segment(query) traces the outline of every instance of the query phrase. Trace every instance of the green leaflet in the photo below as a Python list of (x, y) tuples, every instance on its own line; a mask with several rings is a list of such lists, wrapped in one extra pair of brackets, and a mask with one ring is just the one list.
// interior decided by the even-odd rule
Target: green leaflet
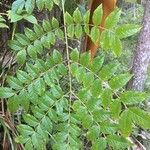
[[(53, 1), (45, 0), (45, 8), (49, 10), (50, 12), (52, 10), (54, 6), (54, 2)], [(44, 2), (44, 1), (43, 0), (43, 2)]]
[(78, 23), (75, 27), (75, 35), (77, 39), (81, 38), (82, 34), (82, 26), (79, 24)]
[(116, 9), (116, 10), (111, 13), (110, 14), (107, 18), (105, 22), (105, 27), (108, 28), (112, 28), (116, 26), (119, 21), (121, 14), (121, 10)]
[(95, 80), (91, 86), (91, 92), (93, 96), (98, 97), (102, 91), (102, 82), (98, 79), (96, 80)]
[(102, 106), (105, 108), (109, 107), (112, 100), (112, 93), (111, 89), (106, 89), (102, 91), (101, 98), (102, 102)]
[(27, 12), (27, 13), (31, 14), (33, 12), (35, 5), (35, 1), (29, 0), (27, 0), (25, 4), (25, 8)]
[(137, 104), (146, 100), (148, 95), (149, 94), (144, 93), (144, 92), (130, 91), (125, 91), (125, 92), (121, 94), (120, 99), (123, 103), (130, 105), (135, 104)]
[(49, 32), (50, 31), (52, 27), (51, 28), (51, 24), (49, 20), (43, 20), (42, 26), (44, 30), (44, 31)]
[(130, 116), (131, 114), (131, 119), (132, 119), (134, 123), (139, 125), (145, 129), (149, 129), (150, 127), (149, 120), (150, 122), (150, 115), (145, 111), (139, 108), (133, 107), (134, 108), (130, 108), (129, 111), (131, 113)]
[(8, 28), (8, 27), (5, 23), (1, 23), (0, 21), (0, 28)]
[(29, 74), (30, 75), (33, 77), (35, 77), (39, 75), (39, 72), (37, 67), (34, 66), (36, 65), (33, 65), (29, 63), (30, 64), (26, 64), (26, 67), (27, 71)]
[(121, 111), (122, 106), (121, 108), (121, 102), (119, 100), (115, 99), (111, 104), (110, 107), (110, 111), (113, 118), (118, 119), (120, 115)]
[(71, 52), (70, 56), (71, 60), (77, 62), (79, 59), (79, 51), (76, 49), (75, 49)]
[(14, 113), (18, 110), (20, 103), (19, 98), (16, 96), (12, 96), (14, 97), (9, 98), (8, 105), (7, 105), (10, 112)]
[(64, 38), (64, 32), (59, 28), (55, 31), (55, 35), (60, 39), (63, 40)]
[(74, 29), (75, 31), (74, 26), (73, 24), (69, 25), (68, 24), (67, 31), (68, 35), (71, 39), (72, 38), (74, 37), (74, 31), (75, 33)]
[(130, 112), (129, 110), (125, 110), (121, 115), (120, 119), (119, 120), (119, 127), (123, 136), (127, 137), (130, 136), (130, 135), (132, 131), (132, 121), (131, 117)]
[(117, 70), (117, 69), (119, 65), (117, 62), (112, 62), (106, 65), (100, 70), (99, 74), (100, 78), (104, 79), (102, 80), (107, 80), (111, 78)]
[(28, 112), (30, 103), (29, 96), (26, 90), (23, 89), (23, 91), (22, 89), (18, 95), (14, 95), (14, 96), (9, 98), (8, 103), (8, 108), (10, 112), (14, 113), (18, 110), (20, 106), (24, 109), (24, 111)]
[(93, 14), (92, 20), (94, 25), (98, 26), (99, 25), (100, 25), (102, 18), (103, 11), (102, 10), (102, 5), (101, 5), (97, 7)]
[(95, 44), (99, 42), (100, 32), (98, 27), (95, 26), (91, 28), (91, 32), (90, 35), (91, 39)]
[(26, 59), (26, 55), (27, 55), (25, 50), (22, 50), (18, 52), (16, 58), (18, 63), (22, 65), (23, 64), (25, 63)]
[(104, 121), (100, 123), (101, 129), (101, 131), (103, 134), (114, 135), (115, 133), (118, 129), (118, 125), (115, 123), (111, 123), (108, 121)]
[(60, 1), (58, 0), (53, 0), (53, 2), (57, 5), (59, 5)]
[(71, 15), (67, 12), (65, 14), (65, 18), (66, 24), (73, 24), (73, 19)]
[(0, 14), (0, 28), (8, 28), (8, 27), (5, 22), (5, 20)]
[[(93, 73), (89, 73), (91, 72), (87, 73), (84, 77), (84, 74), (81, 74), (81, 77), (83, 77), (82, 81), (83, 79), (83, 85), (88, 88), (89, 87), (91, 86), (94, 81), (94, 77)], [(101, 88), (98, 87), (97, 91), (98, 90)], [(100, 85), (96, 85), (98, 86)], [(94, 93), (94, 90), (93, 91)], [(96, 95), (95, 94), (95, 96), (96, 96)]]
[(89, 37), (90, 30), (89, 25), (85, 24), (87, 25), (84, 25), (84, 31)]
[(122, 44), (120, 39), (116, 36), (116, 35), (112, 37), (111, 50), (112, 48), (113, 53), (117, 56), (121, 56), (122, 52)]
[(80, 64), (84, 66), (88, 66), (90, 62), (90, 55), (87, 51), (86, 53), (81, 54), (80, 59)]
[(110, 87), (113, 89), (119, 89), (126, 85), (127, 82), (131, 79), (132, 75), (130, 74), (122, 74), (118, 75), (112, 78), (109, 82)]
[(24, 31), (25, 33), (25, 34), (27, 37), (28, 38), (32, 41), (34, 41), (36, 39), (36, 35), (31, 29), (27, 28), (26, 27)]
[(36, 59), (37, 57), (37, 53), (35, 47), (31, 45), (31, 47), (30, 45), (27, 49), (28, 54), (32, 59)]
[(16, 89), (17, 90), (22, 89), (23, 86), (20, 80), (14, 77), (11, 76), (7, 78), (7, 83), (8, 81), (9, 85), (12, 89)]
[(8, 45), (13, 51), (18, 51), (23, 49), (23, 46), (16, 40), (12, 40), (14, 41), (10, 41), (9, 40)]
[(116, 33), (117, 35), (120, 39), (125, 38), (126, 38), (133, 35), (138, 32), (139, 32), (139, 31), (141, 28), (141, 26), (133, 24), (125, 24), (120, 26), (116, 29)]
[(39, 37), (43, 35), (44, 34), (44, 30), (43, 29), (39, 24), (35, 24), (34, 26), (34, 30), (36, 34), (37, 37)]
[(111, 136), (107, 136), (107, 140), (109, 145), (115, 150), (122, 150), (126, 149), (126, 148), (131, 146), (132, 144), (126, 139), (120, 136), (114, 135), (109, 135)]
[(53, 59), (55, 63), (60, 63), (62, 61), (62, 57), (60, 53), (56, 50), (54, 50), (53, 55)]
[(87, 138), (92, 141), (94, 141), (99, 137), (100, 131), (100, 127), (95, 125), (96, 126), (92, 126), (90, 129), (89, 127), (89, 131), (87, 133)]
[(73, 18), (76, 24), (77, 23), (81, 23), (82, 22), (82, 18), (81, 13), (78, 8), (74, 11), (73, 16)]
[(93, 72), (98, 73), (96, 72), (100, 71), (101, 68), (104, 62), (104, 57), (103, 56), (99, 56), (95, 58), (94, 58), (93, 62), (91, 64), (90, 68)]
[(105, 138), (102, 138), (98, 139), (94, 141), (93, 140), (92, 146), (92, 150), (105, 150), (107, 146), (107, 143)]
[(36, 4), (39, 10), (42, 11), (44, 8), (49, 10), (50, 12), (54, 6), (54, 4), (58, 5), (59, 7), (60, 1), (58, 0), (51, 0), (53, 1), (45, 0), (36, 0)]
[(31, 126), (23, 125), (19, 125), (17, 128), (19, 132), (23, 134), (29, 136), (27, 135), (31, 135), (34, 131), (33, 128), (29, 127)]
[(84, 17), (84, 21), (87, 25), (89, 23), (90, 13), (89, 9), (85, 14)]
[(13, 2), (12, 7), (12, 11), (15, 12), (19, 13), (23, 8), (25, 4), (25, 1), (23, 0), (17, 0)]
[(14, 94), (15, 96), (15, 93), (11, 88), (1, 87), (0, 88), (0, 98), (8, 98), (13, 96)]
[(23, 116), (23, 117), (25, 121), (25, 122), (31, 126), (36, 127), (38, 125), (38, 121), (35, 117), (30, 115), (31, 114), (27, 114)]
[(53, 17), (52, 20), (52, 25), (53, 29), (54, 29), (59, 27), (59, 23), (57, 19)]
[(107, 51), (111, 49), (112, 45), (112, 41), (114, 37), (114, 36), (109, 30), (105, 30), (101, 33), (100, 40), (100, 44), (103, 50)]

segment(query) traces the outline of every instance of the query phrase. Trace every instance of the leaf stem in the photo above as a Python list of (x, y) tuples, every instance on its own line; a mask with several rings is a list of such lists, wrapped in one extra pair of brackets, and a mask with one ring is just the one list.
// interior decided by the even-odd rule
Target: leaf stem
[[(66, 65), (68, 65), (68, 69), (69, 83), (69, 88), (70, 92), (69, 99), (69, 103), (68, 108), (69, 106), (68, 112), (69, 110), (68, 114), (69, 112), (68, 125), (68, 126), (70, 126), (70, 121), (71, 110), (71, 106), (72, 92), (72, 80), (71, 71), (71, 67), (69, 53), (69, 47), (67, 33), (66, 20), (65, 15), (65, 11), (64, 4), (65, 4), (64, 0), (62, 0), (62, 7), (64, 22), (64, 31), (65, 37), (66, 51), (67, 57), (66, 55), (68, 64)], [(69, 147), (69, 139), (70, 129), (69, 131), (70, 127), (69, 127), (68, 129), (68, 140), (67, 143)]]

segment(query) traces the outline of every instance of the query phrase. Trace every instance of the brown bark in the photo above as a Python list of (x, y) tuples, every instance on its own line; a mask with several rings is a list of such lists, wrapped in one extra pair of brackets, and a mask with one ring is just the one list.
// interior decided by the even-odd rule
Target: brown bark
[(144, 84), (146, 80), (147, 75), (147, 71), (150, 59), (150, 0), (147, 0), (145, 7), (145, 11), (142, 25), (143, 25), (139, 36), (137, 45), (133, 61), (133, 64), (132, 71), (131, 71), (133, 74), (134, 75), (132, 79), (129, 83), (128, 88), (134, 90), (143, 91), (144, 89)]

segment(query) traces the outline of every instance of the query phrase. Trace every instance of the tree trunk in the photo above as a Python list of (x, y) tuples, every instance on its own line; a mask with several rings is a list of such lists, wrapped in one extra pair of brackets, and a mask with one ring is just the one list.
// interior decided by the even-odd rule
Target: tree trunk
[(147, 0), (145, 7), (145, 11), (143, 21), (143, 26), (140, 33), (136, 49), (134, 57), (132, 71), (131, 71), (133, 74), (134, 75), (131, 81), (129, 82), (128, 87), (130, 89), (134, 90), (143, 91), (144, 89), (144, 84), (146, 80), (147, 74), (148, 65), (150, 60), (150, 0)]

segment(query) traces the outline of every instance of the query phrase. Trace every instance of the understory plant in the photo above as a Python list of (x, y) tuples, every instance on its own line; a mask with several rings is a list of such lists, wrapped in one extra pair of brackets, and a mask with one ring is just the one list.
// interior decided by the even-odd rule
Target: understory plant
[[(8, 14), (11, 21), (16, 23), (20, 19), (25, 19), (33, 23), (33, 28), (25, 28), (23, 33), (15, 33), (15, 39), (9, 42), (9, 46), (15, 54), (18, 65), (15, 75), (9, 75), (4, 87), (0, 87), (0, 97), (6, 101), (8, 112), (14, 114), (20, 110), (19, 121), (15, 125), (16, 127), (15, 142), (21, 145), (24, 150), (43, 150), (47, 149), (60, 150), (78, 150), (82, 149), (101, 150), (111, 149), (116, 150), (124, 150), (132, 146), (133, 144), (130, 138), (134, 136), (134, 132), (137, 127), (145, 129), (150, 129), (150, 115), (139, 107), (149, 97), (148, 93), (125, 90), (125, 86), (132, 77), (128, 72), (118, 73), (120, 65), (117, 59), (110, 62), (105, 62), (105, 55), (98, 55), (92, 60), (89, 52), (80, 53), (78, 48), (72, 48), (69, 44), (71, 40), (80, 41), (83, 35), (90, 36), (93, 42), (100, 43), (101, 49), (106, 52), (103, 54), (111, 53), (117, 57), (121, 55), (122, 51), (122, 45), (121, 40), (130, 36), (136, 33), (140, 30), (140, 26), (133, 24), (118, 24), (121, 14), (121, 10), (117, 9), (109, 15), (105, 23), (105, 29), (100, 35), (99, 27), (102, 17), (102, 10), (101, 5), (96, 9), (93, 16), (93, 20), (94, 26), (90, 27), (89, 23), (90, 11), (88, 11), (84, 14), (77, 8), (72, 15), (65, 11), (64, 4), (64, 0), (40, 0), (32, 1), (16, 0)], [(60, 25), (59, 21), (55, 18), (44, 20), (38, 24), (33, 14), (34, 9), (41, 11), (45, 9), (51, 11), (54, 5), (58, 5), (62, 11), (64, 23)], [(53, 49), (58, 40), (65, 44), (65, 57), (59, 49)]]

